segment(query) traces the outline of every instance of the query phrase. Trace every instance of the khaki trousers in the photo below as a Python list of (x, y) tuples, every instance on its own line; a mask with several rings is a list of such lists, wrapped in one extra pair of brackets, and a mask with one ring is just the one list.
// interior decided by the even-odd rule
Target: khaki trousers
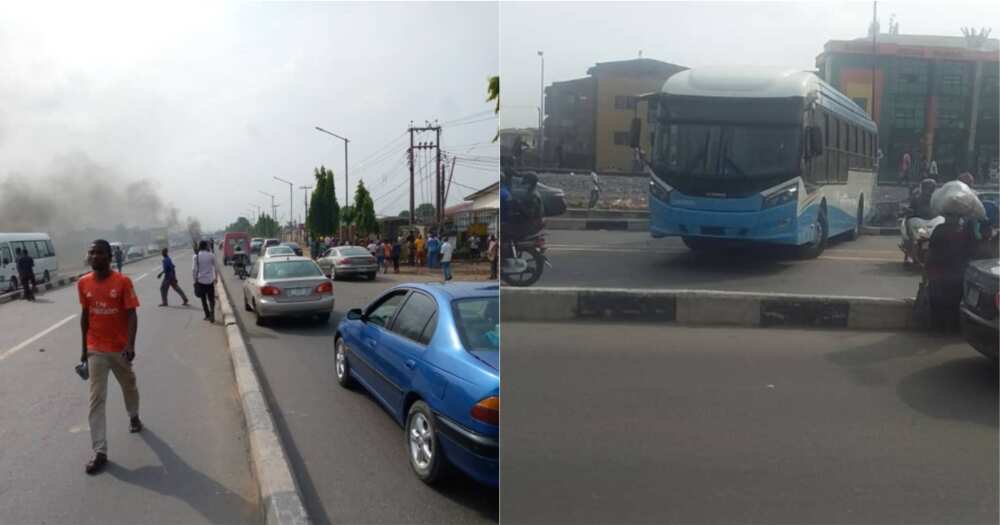
[(138, 416), (139, 400), (139, 395), (132, 366), (121, 353), (91, 352), (88, 355), (88, 365), (90, 377), (90, 403), (89, 422), (94, 452), (106, 454), (107, 450), (105, 405), (107, 396), (109, 372), (113, 373), (122, 390), (127, 412), (130, 418)]

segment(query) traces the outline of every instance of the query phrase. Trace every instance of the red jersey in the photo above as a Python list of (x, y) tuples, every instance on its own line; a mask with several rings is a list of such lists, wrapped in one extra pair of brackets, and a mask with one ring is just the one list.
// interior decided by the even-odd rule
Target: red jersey
[(118, 272), (111, 272), (110, 276), (102, 281), (97, 279), (95, 273), (92, 272), (80, 278), (78, 285), (79, 299), (82, 307), (87, 310), (89, 325), (86, 342), (88, 351), (97, 352), (122, 352), (128, 342), (128, 311), (137, 308), (139, 304), (132, 282), (128, 277)]

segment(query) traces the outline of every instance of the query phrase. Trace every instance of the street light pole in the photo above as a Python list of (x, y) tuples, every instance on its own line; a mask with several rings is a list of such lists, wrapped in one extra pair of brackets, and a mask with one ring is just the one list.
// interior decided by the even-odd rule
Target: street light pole
[(540, 94), (539, 117), (539, 123), (538, 128), (539, 138), (538, 142), (539, 146), (539, 167), (544, 166), (544, 109), (545, 105), (544, 94), (544, 51), (538, 51), (537, 54), (540, 58), (541, 65), (540, 78)]
[(272, 177), (278, 181), (285, 183), (289, 185), (290, 195), (290, 210), (289, 215), (290, 222), (294, 230), (295, 226), (293, 199), (293, 194), (294, 184), (291, 182), (276, 176)]
[(307, 245), (309, 241), (309, 229), (307, 224), (309, 208), (308, 201), (308, 190), (310, 190), (314, 187), (310, 186), (300, 186), (299, 188), (303, 190), (304, 203), (303, 208), (303, 227), (305, 234), (306, 240)]
[(275, 197), (273, 194), (268, 193), (261, 190), (257, 190), (262, 194), (271, 197), (271, 209), (272, 213), (271, 218), (276, 221), (276, 210), (277, 206), (274, 201)]
[(345, 153), (345, 168), (344, 172), (345, 180), (345, 187), (344, 206), (347, 206), (349, 202), (349, 193), (348, 170), (348, 149), (349, 139), (315, 125), (315, 129), (321, 132), (335, 137), (344, 141)]

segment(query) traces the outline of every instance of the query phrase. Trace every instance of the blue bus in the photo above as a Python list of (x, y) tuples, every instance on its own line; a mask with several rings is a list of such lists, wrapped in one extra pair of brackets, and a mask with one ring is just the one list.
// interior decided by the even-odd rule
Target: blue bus
[[(650, 178), (650, 232), (653, 237), (679, 236), (691, 250), (707, 249), (722, 244), (746, 242), (798, 246), (804, 257), (818, 257), (831, 237), (841, 235), (858, 236), (876, 185), (875, 154), (877, 150), (877, 126), (856, 103), (810, 72), (782, 69), (731, 67), (686, 70), (669, 78), (660, 92), (644, 95), (650, 126), (650, 149), (644, 163)], [(639, 120), (633, 121), (632, 144), (638, 147)]]

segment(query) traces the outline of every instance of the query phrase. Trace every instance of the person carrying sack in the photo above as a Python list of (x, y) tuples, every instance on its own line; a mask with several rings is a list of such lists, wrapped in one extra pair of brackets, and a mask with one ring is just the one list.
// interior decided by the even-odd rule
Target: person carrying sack
[(207, 241), (201, 241), (199, 244), (199, 251), (194, 255), (193, 262), (193, 277), (195, 289), (195, 296), (201, 299), (202, 304), (205, 315), (204, 320), (215, 323), (215, 296), (214, 285), (216, 278), (215, 258), (211, 252)]

